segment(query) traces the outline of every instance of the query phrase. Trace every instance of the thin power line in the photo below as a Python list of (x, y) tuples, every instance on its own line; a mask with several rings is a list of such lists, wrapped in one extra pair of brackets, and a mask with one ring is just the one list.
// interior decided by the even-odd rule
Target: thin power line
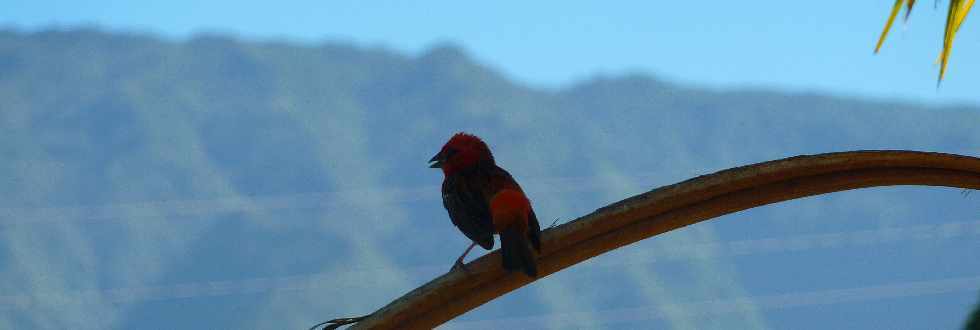
[[(0, 208), (0, 226), (22, 225), (74, 221), (95, 221), (149, 218), (198, 217), (244, 212), (270, 212), (286, 210), (317, 210), (341, 208), (357, 202), (364, 202), (365, 196), (370, 196), (373, 203), (394, 204), (428, 201), (438, 201), (440, 197), (440, 185), (434, 184), (409, 187), (395, 187), (391, 186), (366, 189), (356, 189), (314, 193), (286, 194), (270, 196), (239, 196), (204, 199), (158, 200), (140, 202), (48, 207), (12, 207)], [(602, 176), (531, 178), (521, 181), (527, 189), (536, 194), (558, 194), (596, 191), (608, 185)], [(666, 171), (634, 173), (624, 178), (636, 182), (653, 184), (665, 175)], [(687, 175), (713, 172), (720, 169), (706, 168), (702, 169), (688, 169), (684, 171)]]
[[(115, 303), (132, 303), (162, 300), (286, 291), (327, 290), (348, 290), (355, 287), (371, 286), (368, 280), (389, 272), (397, 272), (410, 278), (427, 278), (449, 270), (449, 263), (401, 268), (367, 268), (319, 274), (224, 281), (199, 282), (169, 285), (89, 290), (40, 292), (36, 294), (28, 294), (0, 296), (0, 310), (11, 309), (30, 309), (37, 305), (72, 304), (100, 301)], [(669, 260), (707, 258), (696, 252), (703, 248), (718, 252), (714, 256), (738, 256), (837, 248), (847, 248), (899, 242), (945, 240), (980, 236), (980, 221), (928, 225), (922, 225), (827, 234), (803, 235), (789, 237), (692, 244), (655, 250), (634, 250), (597, 259), (581, 266), (588, 267), (616, 267), (641, 263), (651, 263)]]
[[(55, 223), (69, 221), (93, 221), (140, 218), (142, 217), (161, 218), (216, 215), (241, 212), (268, 212), (284, 210), (323, 209), (338, 208), (365, 201), (365, 196), (370, 196), (372, 201), (383, 204), (395, 204), (425, 201), (437, 201), (441, 198), (440, 185), (434, 184), (411, 187), (385, 187), (343, 190), (328, 192), (276, 195), (272, 196), (240, 196), (205, 199), (165, 200), (78, 206), (32, 207), (18, 208), (14, 207), (0, 208), (0, 226), (42, 223)], [(603, 186), (602, 177), (596, 176), (586, 177), (564, 177), (527, 180), (525, 188), (532, 188), (538, 193), (567, 193), (593, 191)], [(639, 173), (629, 177), (636, 180), (652, 180), (658, 176), (653, 173)]]
[(689, 315), (712, 315), (743, 312), (749, 306), (757, 309), (768, 310), (880, 300), (931, 295), (956, 292), (973, 292), (980, 289), (980, 276), (923, 281), (905, 282), (901, 283), (853, 288), (800, 292), (783, 294), (754, 296), (663, 305), (601, 310), (587, 313), (559, 313), (517, 318), (502, 318), (486, 320), (453, 322), (440, 327), (446, 329), (484, 329), (576, 327), (582, 325), (583, 319), (602, 324), (645, 321), (667, 318), (667, 309), (672, 313), (683, 313)]

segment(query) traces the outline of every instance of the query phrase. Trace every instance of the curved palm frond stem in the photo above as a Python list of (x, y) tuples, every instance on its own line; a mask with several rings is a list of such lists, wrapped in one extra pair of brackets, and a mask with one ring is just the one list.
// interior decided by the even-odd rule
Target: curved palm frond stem
[[(826, 193), (877, 186), (914, 185), (941, 186), (980, 189), (980, 158), (950, 154), (907, 151), (854, 151), (800, 156), (739, 167), (701, 176), (679, 183), (658, 188), (599, 209), (590, 214), (542, 232), (542, 251), (538, 260), (540, 275), (537, 280), (598, 255), (652, 236), (727, 214), (767, 204)], [(432, 328), (504, 294), (535, 281), (518, 272), (509, 273), (502, 269), (499, 250), (473, 261), (469, 266), (470, 272), (453, 271), (437, 278), (397, 299), (354, 325), (352, 329), (397, 328)]]

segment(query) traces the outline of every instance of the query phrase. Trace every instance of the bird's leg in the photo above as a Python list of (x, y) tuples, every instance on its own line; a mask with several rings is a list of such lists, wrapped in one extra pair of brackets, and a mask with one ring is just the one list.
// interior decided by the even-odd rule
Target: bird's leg
[(465, 257), (477, 243), (473, 242), (455, 262), (453, 267), (451, 268), (454, 269), (459, 268), (467, 272), (468, 272), (468, 270), (463, 262)]

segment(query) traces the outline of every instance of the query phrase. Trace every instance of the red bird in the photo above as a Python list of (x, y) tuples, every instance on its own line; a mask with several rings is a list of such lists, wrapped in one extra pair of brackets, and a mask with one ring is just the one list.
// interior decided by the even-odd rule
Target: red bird
[(454, 225), (473, 242), (456, 261), (453, 268), (465, 268), (463, 260), (473, 247), (478, 244), (488, 250), (492, 249), (494, 242), (493, 236), (496, 232), (500, 237), (504, 268), (508, 270), (521, 270), (530, 277), (537, 277), (536, 263), (531, 247), (540, 252), (540, 227), (529, 201), (518, 184), (507, 171), (497, 166), (488, 146), (478, 137), (465, 133), (456, 133), (430, 161), (430, 168), (440, 168), (445, 176), (442, 187), (443, 203)]

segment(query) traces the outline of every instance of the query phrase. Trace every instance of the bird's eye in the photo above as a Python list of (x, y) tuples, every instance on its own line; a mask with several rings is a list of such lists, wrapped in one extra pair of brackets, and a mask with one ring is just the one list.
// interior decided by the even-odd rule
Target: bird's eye
[(445, 153), (445, 158), (448, 159), (452, 158), (454, 155), (458, 153), (458, 150), (453, 148), (447, 148), (446, 152)]

